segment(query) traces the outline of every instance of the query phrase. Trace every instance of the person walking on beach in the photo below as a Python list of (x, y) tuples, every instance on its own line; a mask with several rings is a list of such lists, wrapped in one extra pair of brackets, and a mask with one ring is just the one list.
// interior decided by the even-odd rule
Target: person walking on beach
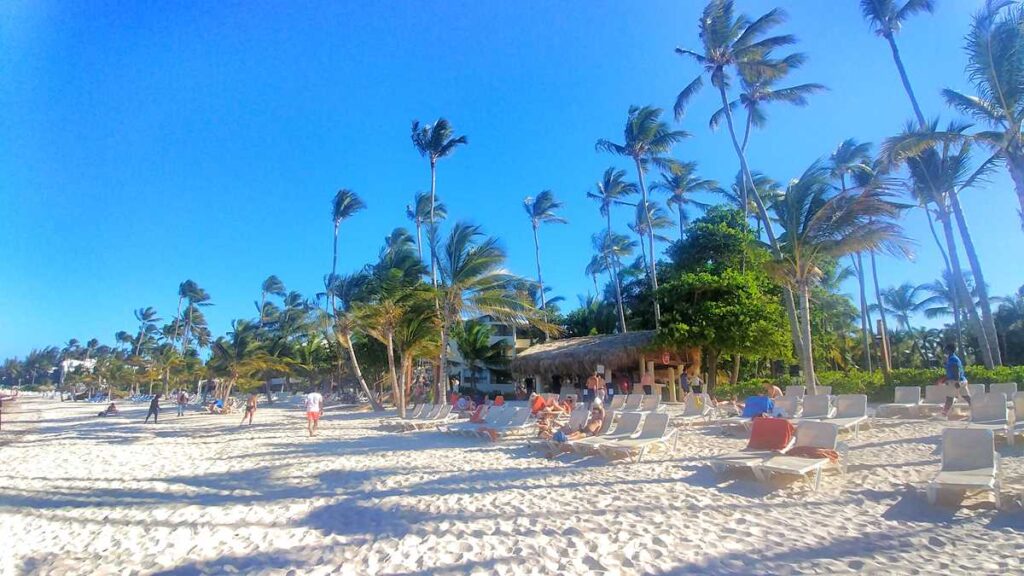
[(602, 405), (607, 392), (607, 385), (603, 377), (599, 374), (597, 370), (594, 370), (590, 376), (586, 380), (585, 385), (591, 400), (602, 403)]
[(249, 425), (252, 425), (253, 418), (257, 405), (257, 395), (250, 393), (246, 402), (243, 417), (239, 426), (242, 426), (248, 417)]
[(188, 402), (188, 395), (184, 390), (180, 390), (177, 399), (177, 416), (180, 417), (184, 415), (185, 407)]
[(946, 398), (945, 404), (942, 410), (942, 416), (947, 418), (955, 399), (955, 395), (959, 394), (970, 407), (971, 403), (971, 398), (967, 387), (968, 383), (962, 362), (956, 353), (956, 346), (953, 344), (947, 344), (945, 350), (948, 355), (945, 365), (945, 375), (938, 380), (937, 384), (945, 384), (948, 390), (953, 391)]
[(306, 395), (305, 402), (305, 407), (307, 418), (307, 428), (310, 437), (316, 434), (319, 420), (323, 413), (323, 399), (322, 395), (314, 390), (312, 390)]
[(155, 425), (158, 421), (158, 414), (160, 409), (159, 402), (162, 395), (163, 394), (157, 393), (153, 398), (150, 404), (148, 412), (144, 423), (148, 423), (150, 416), (152, 416), (154, 420)]

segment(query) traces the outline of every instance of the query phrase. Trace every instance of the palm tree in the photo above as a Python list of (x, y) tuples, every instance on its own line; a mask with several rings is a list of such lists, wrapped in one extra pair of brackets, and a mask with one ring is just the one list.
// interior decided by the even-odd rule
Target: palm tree
[(152, 307), (135, 309), (134, 315), (139, 324), (139, 332), (135, 343), (134, 356), (139, 356), (144, 339), (150, 337), (153, 333), (157, 331), (156, 323), (163, 320), (157, 316), (157, 311)]
[(525, 198), (523, 204), (532, 226), (535, 245), (535, 253), (537, 269), (539, 290), (540, 308), (545, 309), (544, 283), (542, 279), (538, 230), (541, 223), (568, 223), (566, 219), (557, 214), (557, 210), (561, 209), (563, 204), (555, 199), (553, 192), (549, 190), (544, 190), (534, 198), (529, 197)]
[(1003, 0), (989, 0), (974, 18), (967, 38), (966, 49), (968, 56), (967, 73), (977, 95), (972, 96), (947, 88), (942, 93), (948, 105), (990, 126), (991, 130), (978, 133), (974, 137), (993, 149), (998, 157), (1005, 162), (1014, 184), (1020, 207), (1021, 224), (1024, 228), (1024, 137), (1020, 131), (1024, 120), (1024, 91), (1021, 80), (1024, 75), (1024, 60), (1020, 57), (1024, 50), (1024, 9), (1020, 4)]
[(212, 352), (209, 363), (214, 372), (227, 377), (227, 384), (222, 390), (221, 399), (225, 401), (229, 398), (233, 387), (237, 384), (251, 384), (255, 382), (254, 377), (259, 373), (270, 370), (287, 371), (287, 364), (281, 360), (270, 355), (262, 349), (256, 335), (256, 327), (244, 320), (235, 320), (232, 324), (232, 331), (228, 332), (227, 337), (218, 338), (212, 345)]
[(606, 267), (606, 263), (602, 257), (596, 254), (593, 254), (585, 269), (585, 274), (591, 277), (594, 285), (594, 297), (596, 298), (600, 297), (600, 290), (598, 284), (598, 276), (602, 273), (607, 271)]
[(666, 210), (652, 200), (647, 206), (647, 211), (642, 203), (625, 203), (635, 208), (634, 220), (626, 226), (638, 236), (641, 249), (643, 266), (649, 273), (650, 269), (643, 243), (647, 237), (652, 236), (659, 242), (670, 242), (669, 238), (659, 231), (674, 227), (674, 223)]
[(672, 170), (662, 173), (662, 180), (652, 185), (652, 190), (660, 190), (666, 192), (670, 195), (668, 203), (676, 206), (678, 214), (680, 240), (684, 235), (684, 227), (689, 221), (688, 207), (706, 208), (707, 204), (694, 200), (691, 195), (698, 192), (717, 192), (719, 188), (717, 181), (700, 178), (697, 174), (697, 162), (680, 162), (675, 165)]
[(892, 314), (902, 328), (907, 332), (911, 331), (910, 319), (911, 315), (920, 312), (924, 309), (919, 294), (925, 290), (923, 285), (913, 285), (909, 283), (904, 283), (898, 286), (886, 288), (882, 292), (882, 302), (888, 313)]
[[(674, 131), (661, 119), (662, 109), (649, 106), (640, 107), (632, 106), (629, 110), (624, 132), (624, 142), (620, 145), (604, 139), (599, 139), (594, 147), (599, 151), (604, 151), (630, 158), (634, 161), (637, 172), (642, 201), (645, 206), (649, 204), (648, 193), (644, 176), (650, 165), (671, 169), (675, 162), (666, 157), (676, 143), (690, 135), (684, 131)], [(654, 304), (655, 322), (656, 328), (660, 322), (660, 309), (656, 297), (658, 286), (653, 234), (647, 234), (651, 254), (650, 279)], [(647, 227), (653, 232), (653, 227), (648, 220)]]
[[(774, 9), (754, 20), (742, 15), (736, 18), (732, 0), (712, 0), (703, 10), (699, 23), (703, 53), (677, 47), (675, 53), (693, 58), (709, 76), (712, 86), (718, 89), (721, 105), (735, 152), (740, 162), (741, 172), (744, 178), (740, 205), (746, 214), (748, 198), (752, 197), (760, 219), (763, 223), (773, 256), (780, 260), (783, 255), (764, 201), (757, 192), (744, 150), (737, 136), (730, 104), (726, 91), (730, 86), (730, 69), (735, 69), (741, 77), (760, 68), (769, 68), (779, 63), (769, 57), (773, 49), (796, 43), (793, 35), (765, 36), (771, 29), (785, 21), (785, 11)], [(801, 340), (794, 296), (788, 286), (783, 286), (783, 294), (795, 349), (802, 352), (805, 348)], [(675, 116), (678, 121), (683, 117), (688, 102), (703, 87), (703, 74), (698, 76), (679, 93), (674, 108)]]
[(353, 342), (353, 336), (360, 325), (358, 316), (353, 312), (362, 296), (363, 288), (367, 279), (364, 275), (345, 275), (336, 277), (330, 288), (332, 300), (336, 306), (328, 318), (332, 320), (331, 332), (340, 344), (346, 348), (353, 371), (363, 392), (367, 396), (374, 411), (380, 411), (384, 408), (379, 404), (367, 384), (358, 361)]
[(268, 294), (274, 295), (283, 298), (286, 294), (286, 290), (282, 281), (275, 275), (271, 275), (261, 284), (261, 300), (258, 308), (260, 316), (259, 321), (259, 327), (262, 328), (265, 320), (265, 315), (264, 310), (266, 306), (266, 299)]
[(528, 296), (515, 288), (525, 281), (509, 273), (504, 269), (506, 253), (494, 237), (486, 237), (479, 226), (459, 222), (453, 226), (439, 256), (438, 269), (440, 278), (437, 290), (441, 320), (441, 337), (440, 360), (441, 374), (439, 396), (443, 400), (447, 393), (447, 357), (448, 341), (452, 328), (461, 323), (463, 318), (490, 315), (502, 322), (512, 325), (531, 325), (545, 332), (554, 333), (557, 329), (546, 321), (546, 315), (535, 307)]
[(191, 292), (192, 294), (199, 287), (195, 282), (189, 279), (179, 284), (178, 293), (179, 298), (175, 318), (173, 336), (171, 341), (173, 343), (177, 341), (179, 336), (179, 328), (182, 311), (181, 310), (183, 302)]
[(810, 291), (822, 277), (821, 266), (826, 262), (861, 250), (885, 250), (895, 253), (906, 253), (908, 244), (895, 220), (900, 207), (891, 201), (888, 193), (873, 189), (864, 190), (857, 193), (836, 191), (830, 183), (829, 170), (822, 162), (815, 162), (796, 180), (790, 183), (785, 194), (773, 207), (783, 232), (781, 237), (784, 256), (771, 262), (770, 269), (776, 277), (793, 289), (801, 298), (804, 375), (808, 385), (813, 391), (816, 384), (810, 326)]
[(202, 333), (202, 329), (205, 329), (206, 325), (205, 319), (198, 307), (207, 307), (212, 305), (210, 293), (193, 282), (186, 297), (187, 302), (185, 324), (182, 334), (182, 356), (186, 355), (189, 343), (192, 337)]
[(333, 243), (333, 250), (331, 276), (337, 275), (337, 257), (338, 239), (340, 224), (351, 217), (358, 212), (366, 208), (366, 205), (356, 193), (348, 189), (343, 188), (336, 193), (332, 201)]
[[(953, 273), (948, 270), (944, 270), (940, 278), (930, 283), (922, 284), (920, 289), (932, 295), (921, 301), (922, 310), (926, 318), (931, 319), (952, 316), (954, 321), (954, 326), (957, 348), (963, 352), (962, 324), (968, 321), (965, 317), (966, 311), (962, 309), (962, 303), (960, 297), (960, 292), (957, 288)], [(961, 270), (961, 276), (966, 282), (966, 288), (970, 294), (974, 294), (974, 287), (969, 275)]]
[(477, 388), (477, 368), (481, 366), (485, 367), (500, 367), (506, 365), (508, 360), (505, 341), (499, 340), (492, 343), (493, 331), (488, 324), (473, 319), (464, 323), (462, 329), (455, 332), (454, 337), (460, 355), (465, 362), (469, 371), (471, 388), (476, 392)]
[[(606, 221), (605, 235), (612, 238), (611, 213), (612, 206), (619, 203), (622, 199), (637, 192), (637, 185), (625, 181), (625, 171), (608, 168), (604, 172), (602, 178), (596, 185), (595, 191), (587, 192), (587, 197), (596, 200), (599, 204), (599, 211)], [(618, 271), (602, 256), (598, 255), (599, 260), (604, 263), (604, 268), (598, 271), (607, 271), (613, 278), (613, 283), (616, 289), (616, 303), (619, 313), (621, 332), (626, 332), (620, 284), (618, 280)], [(596, 273), (592, 273), (595, 278), (595, 291), (596, 289)], [(594, 267), (588, 267), (588, 270), (598, 270)]]
[(434, 125), (421, 125), (417, 119), (412, 122), (412, 141), (414, 146), (420, 154), (428, 159), (431, 172), (430, 205), (428, 237), (431, 241), (431, 272), (432, 284), (436, 287), (437, 283), (436, 264), (438, 258), (435, 247), (436, 229), (436, 165), (438, 160), (451, 155), (457, 147), (468, 144), (466, 136), (453, 137), (453, 128), (445, 118), (439, 118)]
[(918, 124), (922, 127), (926, 125), (926, 121), (915, 96), (902, 61), (894, 36), (901, 30), (904, 21), (910, 17), (921, 12), (934, 12), (934, 0), (905, 0), (901, 7), (896, 0), (860, 0), (861, 12), (876, 34), (886, 39), (889, 45), (904, 88), (911, 102)]
[(627, 333), (622, 294), (621, 267), (622, 260), (632, 255), (636, 243), (624, 235), (609, 231), (603, 231), (592, 236), (592, 244), (598, 256), (604, 263), (604, 271), (608, 272), (610, 281), (614, 288), (617, 302), (620, 333)]
[[(416, 241), (417, 251), (421, 262), (423, 258), (422, 249), (422, 227), (430, 222), (431, 202), (431, 198), (428, 192), (417, 192), (415, 196), (413, 205), (407, 205), (406, 209), (407, 217), (414, 223), (416, 231)], [(443, 203), (435, 198), (435, 204), (433, 205), (434, 217), (438, 220), (444, 220), (447, 216), (446, 208)]]

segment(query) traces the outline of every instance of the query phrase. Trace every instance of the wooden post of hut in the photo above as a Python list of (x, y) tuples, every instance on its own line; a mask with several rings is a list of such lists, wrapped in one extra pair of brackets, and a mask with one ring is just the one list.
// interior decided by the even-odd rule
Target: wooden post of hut
[(673, 403), (677, 402), (677, 383), (678, 381), (675, 368), (670, 366), (668, 369), (669, 381), (669, 401)]

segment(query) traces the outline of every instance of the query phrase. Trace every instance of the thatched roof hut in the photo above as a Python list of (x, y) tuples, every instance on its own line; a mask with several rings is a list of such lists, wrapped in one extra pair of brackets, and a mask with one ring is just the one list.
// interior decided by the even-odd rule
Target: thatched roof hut
[(602, 365), (611, 370), (626, 368), (635, 369), (640, 358), (650, 351), (655, 335), (655, 331), (638, 331), (623, 334), (601, 335), (554, 340), (533, 346), (520, 353), (512, 360), (511, 367), (514, 373), (522, 376), (564, 374), (588, 374), (594, 371), (597, 365)]

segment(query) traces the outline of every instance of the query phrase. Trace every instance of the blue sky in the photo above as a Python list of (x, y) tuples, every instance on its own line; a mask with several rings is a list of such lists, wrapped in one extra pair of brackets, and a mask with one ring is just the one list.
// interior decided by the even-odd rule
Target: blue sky
[[(600, 218), (585, 194), (607, 166), (631, 167), (619, 159), (593, 151), (598, 137), (619, 141), (630, 104), (671, 107), (678, 91), (698, 73), (696, 66), (673, 53), (675, 45), (697, 46), (698, 1), (477, 2), (116, 2), (62, 3), (43, 0), (7, 0), (0, 7), (0, 195), (0, 358), (73, 338), (112, 341), (115, 331), (134, 328), (133, 308), (153, 305), (167, 318), (175, 311), (177, 283), (191, 277), (214, 296), (208, 316), (215, 334), (227, 331), (232, 318), (254, 316), (260, 281), (273, 273), (290, 288), (312, 295), (331, 264), (330, 198), (341, 186), (356, 190), (370, 207), (342, 228), (339, 268), (352, 271), (375, 257), (382, 240), (395, 226), (409, 226), (403, 210), (416, 191), (429, 189), (429, 170), (409, 141), (410, 122), (446, 116), (471, 143), (440, 164), (437, 188), (453, 219), (474, 221), (504, 240), (513, 272), (534, 275), (532, 235), (521, 205), (523, 197), (551, 188), (564, 202), (569, 225), (543, 227), (541, 234), (546, 283), (573, 305), (591, 284), (583, 272)], [(772, 108), (768, 128), (754, 135), (749, 151), (751, 165), (780, 181), (791, 179), (846, 138), (877, 142), (896, 132), (912, 114), (885, 43), (868, 31), (854, 0), (739, 1), (740, 10), (754, 16), (781, 5), (791, 17), (781, 30), (796, 34), (810, 61), (792, 77), (793, 83), (820, 82), (831, 88), (806, 108)], [(943, 86), (966, 89), (962, 37), (980, 0), (939, 0), (936, 15), (913, 18), (898, 38), (904, 59), (926, 115), (952, 117), (937, 94)], [(1011, 184), (1002, 172), (983, 188), (964, 193), (964, 202), (993, 295), (1009, 293), (1023, 283), (1022, 241)], [(699, 96), (680, 126), (695, 135), (675, 148), (676, 158), (698, 161), (704, 176), (730, 182), (738, 167), (726, 133), (706, 127), (716, 99), (709, 90)], [(884, 286), (938, 278), (942, 263), (918, 210), (904, 221), (909, 234), (919, 241), (915, 262), (882, 260), (880, 274)], [(629, 213), (615, 214), (623, 231)]]

